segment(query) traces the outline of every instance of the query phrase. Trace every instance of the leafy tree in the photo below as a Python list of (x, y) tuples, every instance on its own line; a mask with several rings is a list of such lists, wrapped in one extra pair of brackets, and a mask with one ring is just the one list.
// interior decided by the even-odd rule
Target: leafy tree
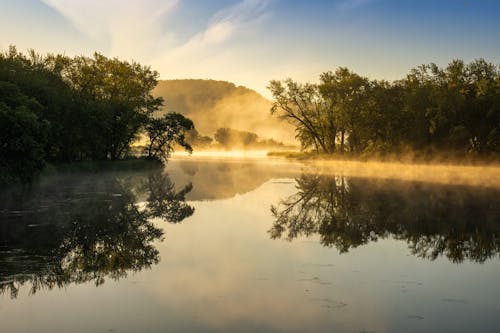
[(42, 107), (36, 101), (22, 94), (17, 86), (13, 84), (0, 81), (0, 127), (2, 130), (0, 132), (0, 183), (6, 183), (18, 181), (25, 182), (29, 181), (44, 167), (45, 157), (44, 149), (48, 133), (48, 126), (46, 122), (41, 121), (37, 115)]
[(341, 67), (334, 72), (326, 72), (320, 75), (320, 83), (318, 88), (321, 95), (329, 104), (333, 106), (334, 114), (333, 112), (334, 120), (328, 120), (335, 122), (340, 133), (340, 152), (343, 153), (345, 149), (346, 136), (348, 136), (350, 151), (359, 151), (362, 147), (361, 138), (363, 129), (362, 124), (363, 112), (366, 108), (366, 104), (369, 88), (369, 80), (349, 71), (347, 68)]
[(244, 131), (237, 130), (229, 128), (218, 128), (214, 135), (215, 140), (221, 145), (226, 148), (242, 148), (252, 146), (257, 144), (258, 140), (258, 135), (255, 133)]
[(80, 138), (74, 130), (78, 119), (75, 115), (77, 106), (73, 100), (71, 89), (63, 80), (57, 71), (49, 64), (48, 57), (43, 57), (31, 50), (25, 55), (17, 51), (15, 47), (11, 47), (8, 51), (0, 54), (0, 81), (8, 82), (17, 86), (19, 91), (30, 99), (37, 102), (39, 106), (36, 110), (31, 110), (42, 120), (46, 121), (50, 126), (44, 149), (48, 159), (69, 160), (73, 158), (73, 151), (77, 150)]
[(169, 113), (160, 118), (152, 118), (146, 126), (146, 130), (149, 140), (149, 142), (145, 150), (148, 158), (154, 158), (165, 162), (174, 149), (174, 144), (178, 144), (189, 152), (192, 152), (192, 148), (186, 141), (185, 135), (187, 131), (194, 129), (194, 126), (192, 121), (177, 113)]
[(500, 67), (479, 59), (467, 64), (460, 60), (452, 60), (445, 69), (434, 64), (422, 65), (412, 69), (405, 79), (393, 82), (369, 80), (343, 67), (321, 74), (319, 84), (300, 84), (289, 79), (284, 81), (271, 81), (269, 88), (275, 100), (271, 112), (287, 118), (296, 126), (297, 136), (304, 149), (311, 148), (318, 152), (328, 153), (348, 151), (352, 153), (375, 152), (397, 152), (408, 147), (418, 151), (445, 152), (460, 156), (470, 153), (498, 155), (500, 147)]
[(7, 51), (0, 53), (0, 101), (2, 128), (7, 128), (2, 135), (2, 144), (0, 152), (3, 158), (0, 162), (2, 170), (7, 170), (0, 178), (2, 183), (17, 179), (24, 181), (32, 179), (27, 175), (43, 168), (45, 160), (55, 163), (85, 160), (115, 160), (127, 157), (132, 144), (147, 127), (155, 133), (149, 154), (165, 160), (173, 148), (174, 142), (191, 149), (184, 141), (184, 132), (193, 128), (192, 122), (169, 116), (162, 120), (153, 120), (152, 114), (162, 106), (163, 100), (152, 96), (151, 92), (157, 83), (158, 73), (137, 63), (107, 58), (96, 52), (92, 58), (81, 56), (72, 58), (61, 55), (42, 56), (31, 50), (25, 55), (10, 47)]
[(150, 93), (157, 83), (158, 73), (147, 67), (134, 62), (130, 63), (116, 59), (109, 59), (96, 52), (93, 58), (77, 57), (68, 62), (68, 66), (62, 70), (62, 74), (76, 93), (80, 102), (88, 108), (93, 127), (106, 128), (93, 138), (96, 147), (100, 147), (102, 151), (96, 152), (99, 158), (109, 158), (114, 160), (125, 156), (132, 142), (137, 139), (141, 129), (148, 121), (153, 112), (159, 110), (163, 102), (162, 98), (154, 98)]
[(200, 134), (197, 130), (193, 128), (186, 133), (186, 141), (190, 146), (195, 147), (205, 148), (209, 146), (210, 146), (213, 141), (212, 137), (206, 136), (200, 135)]
[(312, 147), (317, 151), (327, 153), (333, 153), (335, 150), (335, 140), (337, 132), (336, 114), (332, 105), (322, 97), (318, 89), (317, 85), (309, 84), (301, 84), (288, 79), (283, 81), (279, 81), (273, 80), (268, 87), (274, 98), (271, 113), (276, 114), (289, 120), (292, 124), (296, 126), (296, 137), (301, 143), (303, 150)]

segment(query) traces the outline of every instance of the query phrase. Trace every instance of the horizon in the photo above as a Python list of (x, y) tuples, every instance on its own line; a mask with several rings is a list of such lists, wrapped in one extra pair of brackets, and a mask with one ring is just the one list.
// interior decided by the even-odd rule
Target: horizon
[[(255, 90), (266, 98), (271, 97), (266, 88), (270, 80), (290, 77), (300, 81), (316, 82), (320, 73), (340, 67), (348, 67), (358, 73), (371, 79), (395, 80), (404, 77), (412, 67), (433, 62), (442, 67), (453, 59), (462, 59), (466, 62), (479, 58), (495, 63), (500, 63), (499, 13), (500, 4), (493, 1), (475, 3), (468, 1), (423, 1), (416, 3), (374, 0), (313, 1), (309, 2), (274, 0), (229, 0), (201, 3), (190, 0), (161, 0), (132, 1), (122, 4), (114, 0), (102, 1), (25, 0), (0, 4), (0, 48), (4, 50), (13, 44), (22, 52), (32, 48), (41, 53), (61, 53), (69, 55), (90, 55), (95, 52), (125, 60), (134, 60), (159, 72), (161, 80), (182, 79), (208, 79), (229, 82)], [(20, 27), (19, 22), (27, 23)]]

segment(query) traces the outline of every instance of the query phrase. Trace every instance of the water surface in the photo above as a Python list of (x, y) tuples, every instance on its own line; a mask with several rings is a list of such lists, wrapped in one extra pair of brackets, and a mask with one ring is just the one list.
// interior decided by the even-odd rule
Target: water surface
[(92, 174), (68, 174), (49, 177), (24, 192), (3, 194), (0, 218), (0, 331), (5, 332), (330, 332), (498, 332), (500, 307), (497, 301), (500, 297), (500, 191), (496, 185), (425, 181), (413, 178), (381, 177), (337, 169), (326, 173), (302, 164), (262, 159), (200, 159), (173, 159), (165, 170)]

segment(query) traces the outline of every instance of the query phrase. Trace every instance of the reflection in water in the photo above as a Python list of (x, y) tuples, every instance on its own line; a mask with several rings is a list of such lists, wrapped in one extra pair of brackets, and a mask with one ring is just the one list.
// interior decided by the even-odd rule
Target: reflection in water
[(334, 246), (342, 253), (363, 244), (390, 236), (407, 242), (412, 253), (420, 257), (432, 260), (443, 254), (453, 262), (462, 262), (466, 259), (477, 262), (483, 262), (500, 254), (500, 235), (499, 206), (500, 190), (493, 189), (438, 185), (390, 180), (374, 180), (318, 175), (304, 174), (296, 179), (298, 192), (270, 209), (276, 221), (269, 231), (272, 238), (284, 237), (289, 240), (302, 236), (319, 234), (321, 243), (329, 247)]
[(250, 192), (254, 190), (266, 182), (274, 178), (294, 177), (299, 174), (302, 167), (302, 164), (262, 159), (264, 160), (212, 159), (199, 159), (194, 158), (186, 159), (178, 158), (171, 161), (168, 166), (170, 175), (177, 181), (186, 182), (192, 182), (195, 186), (192, 192), (187, 195), (188, 200), (217, 200), (230, 198)]
[[(61, 177), (48, 184), (41, 184), (35, 188), (30, 189), (29, 194), (8, 194), (3, 198), (0, 213), (0, 292), (16, 297), (21, 286), (27, 284), (31, 286), (31, 294), (43, 288), (63, 287), (72, 283), (81, 283), (93, 281), (97, 285), (104, 283), (105, 278), (118, 279), (126, 276), (128, 272), (137, 272), (159, 262), (159, 253), (152, 242), (162, 239), (163, 231), (152, 224), (151, 218), (158, 217), (172, 223), (177, 223), (193, 214), (194, 209), (185, 202), (185, 195), (192, 189), (190, 184), (176, 193), (174, 183), (159, 169), (144, 177), (119, 177), (109, 174), (67, 178)], [(137, 197), (144, 194), (148, 198), (145, 205), (138, 205)]]

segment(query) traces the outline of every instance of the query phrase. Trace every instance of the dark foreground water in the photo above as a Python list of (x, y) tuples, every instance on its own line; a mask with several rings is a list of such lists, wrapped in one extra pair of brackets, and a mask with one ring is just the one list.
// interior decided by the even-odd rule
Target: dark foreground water
[(0, 332), (500, 332), (500, 190), (495, 186), (470, 186), (350, 176), (341, 176), (342, 170), (321, 174), (301, 165), (263, 160), (175, 160), (163, 171), (60, 175), (46, 178), (23, 193), (3, 193), (0, 206)]

